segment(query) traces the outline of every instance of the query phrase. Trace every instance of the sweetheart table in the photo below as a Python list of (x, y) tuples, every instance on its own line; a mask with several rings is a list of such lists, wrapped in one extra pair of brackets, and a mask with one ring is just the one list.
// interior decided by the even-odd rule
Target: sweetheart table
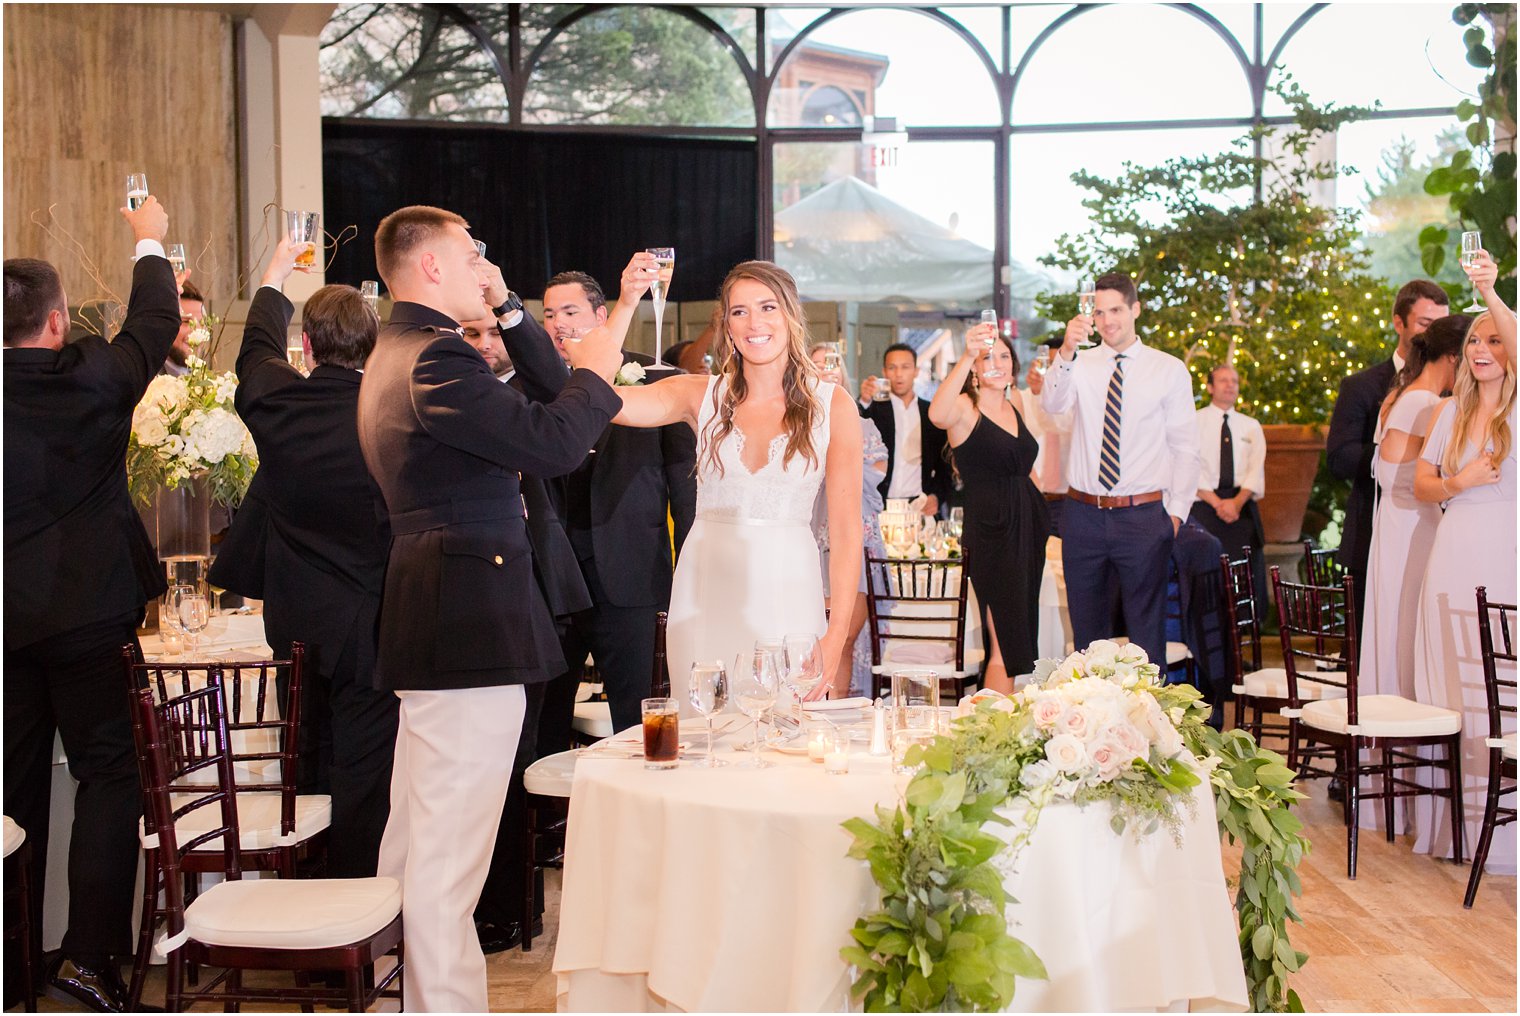
[[(612, 740), (578, 757), (571, 795), (555, 970), (561, 1011), (840, 1011), (857, 1007), (849, 998), (851, 972), (838, 955), (856, 918), (876, 903), (876, 889), (865, 863), (845, 856), (851, 840), (839, 823), (899, 799), (908, 778), (893, 773), (889, 760), (854, 751), (845, 775), (831, 776), (805, 758), (764, 751), (770, 770), (698, 769), (685, 762), (673, 771), (647, 771)], [(1148, 1010), (1243, 1011), (1248, 1001), (1232, 903), (1225, 882), (1212, 796), (1200, 786), (1177, 843), (1164, 830), (1140, 839), (1111, 832), (1108, 805), (1050, 804), (1007, 881), (1011, 930), (1041, 957), (1051, 977), (1047, 981), (1019, 980), (1013, 1005), (1017, 1011)], [(719, 754), (735, 763), (750, 728), (743, 725), (720, 742)], [(701, 751), (700, 725), (683, 726), (682, 739)]]

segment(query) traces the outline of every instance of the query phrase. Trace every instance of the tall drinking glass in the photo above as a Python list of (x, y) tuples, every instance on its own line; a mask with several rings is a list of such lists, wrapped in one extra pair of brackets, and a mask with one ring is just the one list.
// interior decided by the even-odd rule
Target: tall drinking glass
[[(1469, 268), (1476, 264), (1478, 254), (1483, 250), (1480, 231), (1464, 231), (1461, 235), (1461, 264), (1463, 268)], [(1463, 308), (1463, 313), (1472, 314), (1480, 313), (1486, 310), (1486, 306), (1479, 297), (1475, 289), (1472, 303), (1468, 306)]]
[(127, 206), (131, 211), (135, 211), (143, 205), (149, 195), (148, 183), (146, 173), (133, 173), (128, 175), (126, 189)]
[(739, 768), (764, 769), (772, 766), (760, 756), (760, 729), (765, 715), (775, 704), (778, 695), (779, 677), (773, 656), (767, 651), (756, 651), (749, 653), (739, 653), (735, 662), (733, 681), (733, 694), (742, 713), (754, 722), (751, 761), (736, 763)]
[(804, 699), (820, 684), (824, 677), (818, 636), (810, 633), (791, 633), (784, 636), (785, 657), (786, 661), (785, 682), (797, 700), (799, 732), (805, 729)]
[[(1090, 318), (1095, 314), (1095, 298), (1096, 291), (1095, 280), (1087, 276), (1079, 281), (1079, 313)], [(1095, 344), (1089, 340), (1078, 343), (1078, 348), (1089, 348)]]
[(360, 291), (361, 296), (371, 309), (378, 314), (379, 286), (378, 281), (370, 280), (361, 281)]
[(309, 273), (316, 268), (316, 251), (321, 237), (320, 222), (320, 213), (295, 210), (287, 210), (285, 214), (288, 234), (292, 243), (302, 247), (295, 260), (295, 269)]
[(183, 273), (186, 268), (186, 256), (184, 244), (167, 244), (166, 255), (175, 274)]
[(715, 768), (728, 764), (714, 756), (713, 731), (713, 716), (724, 709), (728, 700), (728, 680), (723, 662), (716, 662), (712, 664), (693, 663), (691, 667), (690, 700), (693, 707), (707, 720), (707, 751), (702, 759), (693, 763), (696, 767)]
[[(997, 312), (991, 308), (981, 310), (980, 321), (981, 325), (991, 325), (996, 329), (998, 325), (998, 319)], [(995, 330), (986, 336), (983, 342), (985, 348), (989, 349), (993, 348), (996, 342), (997, 334)]]
[(662, 353), (663, 339), (663, 315), (673, 274), (675, 258), (675, 247), (650, 247), (645, 251), (654, 256), (657, 268), (656, 278), (651, 285), (650, 290), (655, 316), (656, 329), (655, 344), (655, 365), (663, 365)]

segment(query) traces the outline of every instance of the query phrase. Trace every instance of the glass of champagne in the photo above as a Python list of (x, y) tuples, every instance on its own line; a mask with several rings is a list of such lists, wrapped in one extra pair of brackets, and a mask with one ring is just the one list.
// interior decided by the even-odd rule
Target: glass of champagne
[(655, 366), (662, 366), (663, 326), (663, 315), (673, 274), (676, 249), (672, 247), (652, 247), (646, 249), (646, 253), (653, 255), (656, 262), (656, 278), (651, 282), (650, 292), (654, 307), (656, 329), (655, 344)]
[[(1080, 280), (1078, 296), (1079, 303), (1078, 308), (1081, 315), (1092, 318), (1095, 312), (1096, 287), (1094, 278), (1085, 277)], [(1090, 341), (1078, 342), (1078, 348), (1089, 348), (1095, 344)]]
[(370, 280), (361, 281), (360, 291), (361, 296), (371, 309), (378, 314), (379, 286), (378, 281)]
[(797, 712), (800, 732), (805, 726), (804, 700), (824, 678), (818, 636), (810, 633), (791, 633), (784, 637), (786, 668), (784, 674), (785, 682), (797, 700)]
[(287, 361), (304, 376), (309, 373), (305, 360), (304, 346), (300, 338), (290, 338), (287, 343)]
[(983, 343), (985, 349), (992, 349), (996, 343), (998, 323), (997, 312), (990, 308), (981, 310), (980, 321), (981, 325), (992, 325), (993, 331), (984, 336)]
[(834, 342), (823, 343), (824, 351), (824, 359), (823, 370), (836, 373), (841, 371), (843, 364), (843, 358), (839, 348), (839, 344)]
[[(1461, 264), (1463, 268), (1469, 268), (1477, 264), (1477, 256), (1483, 250), (1480, 231), (1464, 231), (1461, 235)], [(1463, 313), (1471, 314), (1480, 313), (1487, 309), (1485, 305), (1478, 295), (1475, 287), (1473, 302), (1468, 306), (1463, 308)]]
[(184, 244), (167, 244), (166, 255), (175, 274), (182, 274), (186, 269), (186, 256)]
[(185, 586), (176, 588), (175, 612), (181, 626), (187, 634), (190, 648), (193, 653), (198, 650), (200, 633), (209, 626), (210, 610), (206, 595), (195, 587)]
[(316, 269), (316, 252), (320, 235), (320, 213), (292, 210), (287, 210), (285, 214), (288, 234), (292, 243), (302, 247), (295, 260), (295, 269), (308, 273)]
[(131, 211), (135, 211), (143, 205), (149, 195), (148, 183), (146, 173), (133, 173), (128, 175), (126, 189), (127, 206)]
[(724, 766), (728, 763), (714, 756), (713, 716), (725, 708), (728, 701), (728, 681), (724, 664), (720, 661), (710, 664), (692, 663), (689, 696), (693, 708), (707, 720), (707, 750), (703, 758), (693, 763), (696, 767), (713, 768)]
[(752, 757), (750, 761), (737, 763), (738, 768), (763, 769), (772, 766), (760, 756), (760, 729), (765, 716), (776, 702), (779, 680), (774, 660), (768, 652), (757, 651), (749, 653), (740, 653), (736, 658), (734, 670), (733, 694), (742, 713), (754, 722), (754, 735), (752, 743)]

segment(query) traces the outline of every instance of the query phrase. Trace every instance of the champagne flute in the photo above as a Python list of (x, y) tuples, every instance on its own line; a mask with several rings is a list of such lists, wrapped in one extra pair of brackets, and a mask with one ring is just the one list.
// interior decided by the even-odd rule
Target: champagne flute
[(990, 308), (981, 310), (980, 319), (980, 324), (993, 326), (994, 331), (990, 332), (983, 340), (984, 347), (989, 350), (993, 348), (997, 338), (998, 316), (995, 310)]
[(176, 275), (183, 273), (186, 269), (186, 255), (184, 245), (176, 243), (167, 245), (166, 256), (171, 264), (173, 271)]
[(378, 314), (379, 286), (378, 280), (366, 280), (361, 282), (360, 290), (361, 296), (371, 310)]
[(791, 633), (784, 637), (785, 658), (787, 662), (784, 677), (785, 682), (797, 699), (799, 732), (805, 732), (805, 716), (804, 701), (807, 695), (813, 691), (824, 678), (818, 636), (810, 633)]
[(179, 587), (180, 591), (175, 607), (180, 624), (188, 635), (190, 649), (194, 652), (198, 650), (200, 633), (204, 631), (209, 624), (210, 611), (206, 597), (196, 587)]
[[(1477, 263), (1477, 256), (1482, 250), (1481, 234), (1479, 230), (1463, 231), (1461, 235), (1461, 266), (1468, 269)], [(1471, 314), (1480, 313), (1487, 309), (1474, 287), (1474, 295), (1473, 302), (1468, 306), (1463, 308), (1463, 313)]]
[(208, 587), (212, 595), (212, 603), (211, 612), (213, 616), (220, 615), (222, 611), (221, 600), (222, 595), (226, 592), (226, 589), (212, 584), (208, 580)]
[(487, 244), (483, 241), (477, 240), (472, 240), (477, 250), (479, 257), (483, 259), (486, 257)]
[(837, 373), (842, 370), (843, 358), (840, 352), (838, 343), (831, 342), (823, 344), (824, 352), (824, 359), (823, 370)]
[[(1085, 277), (1080, 280), (1078, 296), (1079, 302), (1079, 314), (1091, 318), (1095, 312), (1095, 297), (1096, 291), (1095, 280), (1089, 277)], [(1089, 348), (1095, 344), (1089, 340), (1078, 342), (1078, 348)]]
[(663, 315), (673, 274), (675, 258), (675, 247), (650, 247), (645, 252), (654, 255), (656, 263), (656, 278), (651, 282), (650, 290), (655, 316), (656, 329), (655, 344), (655, 366), (663, 366), (662, 352), (663, 336)]
[(149, 194), (147, 178), (145, 173), (132, 173), (127, 176), (126, 196), (128, 209), (134, 212), (144, 204)]
[(707, 751), (702, 759), (693, 763), (696, 767), (713, 768), (724, 766), (728, 763), (714, 757), (713, 728), (713, 716), (724, 709), (728, 700), (728, 682), (724, 664), (720, 661), (711, 664), (694, 662), (691, 667), (690, 689), (689, 695), (692, 706), (707, 720)]
[(752, 757), (751, 761), (736, 763), (739, 768), (762, 769), (772, 766), (760, 756), (760, 728), (765, 715), (775, 704), (778, 687), (778, 679), (773, 657), (767, 652), (739, 653), (735, 662), (733, 692), (741, 712), (754, 722), (754, 735), (752, 743)]

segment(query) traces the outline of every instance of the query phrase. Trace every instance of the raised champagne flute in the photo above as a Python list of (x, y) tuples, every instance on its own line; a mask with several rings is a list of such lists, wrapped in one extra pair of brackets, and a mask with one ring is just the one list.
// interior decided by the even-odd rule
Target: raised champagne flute
[[(1096, 293), (1095, 280), (1088, 276), (1080, 280), (1078, 295), (1078, 308), (1081, 315), (1092, 318), (1095, 312), (1095, 305)], [(1089, 348), (1095, 344), (1089, 339), (1078, 343), (1078, 348)]]
[[(1460, 262), (1463, 268), (1470, 268), (1476, 264), (1478, 256), (1483, 251), (1480, 231), (1463, 231), (1461, 235), (1461, 258)], [(1472, 314), (1480, 313), (1487, 309), (1474, 287), (1474, 295), (1473, 302), (1463, 309), (1463, 313)]]
[(183, 273), (186, 269), (186, 255), (184, 245), (176, 243), (167, 245), (166, 256), (170, 263), (173, 271), (177, 275)]
[(362, 298), (370, 308), (378, 315), (379, 287), (378, 281), (372, 280), (361, 281), (360, 292)]
[(839, 348), (839, 344), (834, 342), (823, 343), (824, 353), (824, 359), (823, 370), (837, 373), (841, 371), (843, 364), (843, 358)]
[(143, 205), (149, 195), (148, 183), (146, 173), (132, 173), (127, 176), (126, 192), (127, 206), (129, 210), (135, 211)]
[(748, 653), (741, 653), (736, 657), (732, 693), (740, 711), (754, 722), (751, 760), (737, 763), (737, 768), (764, 769), (772, 766), (760, 756), (760, 729), (765, 716), (775, 704), (778, 692), (779, 680), (773, 657), (767, 652), (755, 651)]
[(693, 708), (707, 720), (707, 750), (703, 758), (693, 763), (696, 767), (715, 768), (727, 765), (726, 761), (716, 758), (714, 754), (713, 717), (724, 709), (728, 701), (728, 681), (724, 663), (718, 661), (712, 664), (692, 663), (689, 696)]
[(656, 262), (656, 278), (651, 282), (650, 292), (655, 315), (656, 332), (655, 341), (655, 366), (663, 366), (662, 352), (663, 338), (663, 315), (673, 274), (675, 258), (675, 247), (652, 247), (646, 249), (646, 253), (653, 255)]
[(990, 308), (981, 310), (980, 321), (981, 325), (991, 325), (994, 330), (987, 335), (983, 341), (984, 348), (991, 350), (996, 343), (998, 322), (997, 312)]

